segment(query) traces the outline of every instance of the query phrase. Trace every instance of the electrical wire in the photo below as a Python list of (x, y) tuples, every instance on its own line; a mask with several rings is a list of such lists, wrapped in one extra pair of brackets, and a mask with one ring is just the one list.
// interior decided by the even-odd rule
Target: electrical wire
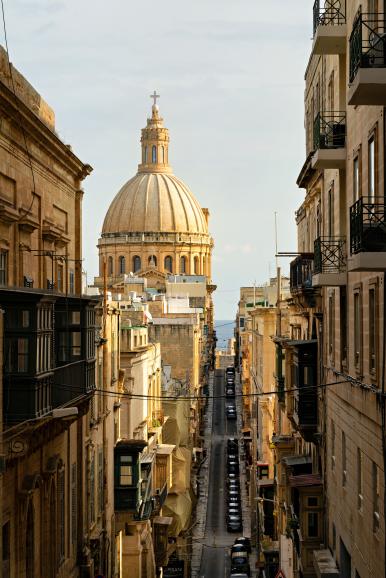
[(32, 186), (32, 197), (30, 205), (24, 212), (17, 220), (16, 222), (19, 222), (24, 219), (27, 215), (31, 213), (32, 209), (36, 196), (36, 188), (35, 179), (31, 155), (28, 147), (26, 134), (24, 126), (22, 120), (21, 112), (18, 103), (19, 99), (16, 92), (9, 52), (7, 32), (5, 15), (4, 4), (4, 0), (1, 0), (1, 6), (2, 16), (4, 35), (5, 45), (7, 56), (7, 60), (10, 78), (11, 80), (12, 90), (15, 100), (16, 109), (19, 117), (18, 124), (20, 129), (23, 136), (24, 143), (25, 149), (29, 162), (31, 172), (33, 188)]

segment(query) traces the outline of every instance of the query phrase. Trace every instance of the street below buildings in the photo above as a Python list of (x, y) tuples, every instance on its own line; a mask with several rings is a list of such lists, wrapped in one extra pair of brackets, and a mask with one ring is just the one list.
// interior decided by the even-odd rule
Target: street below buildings
[[(213, 388), (212, 432), (209, 471), (208, 482), (208, 495), (206, 521), (199, 578), (229, 577), (230, 573), (230, 549), (235, 539), (242, 535), (250, 536), (249, 510), (246, 506), (247, 502), (246, 497), (244, 467), (242, 461), (241, 444), (240, 448), (240, 476), (241, 498), (243, 506), (243, 531), (231, 533), (227, 531), (226, 521), (227, 505), (227, 475), (226, 471), (227, 449), (227, 438), (232, 437), (239, 438), (239, 420), (231, 420), (226, 417), (226, 407), (232, 400), (224, 399), (225, 385), (224, 371), (216, 370)], [(237, 403), (239, 416), (241, 407), (241, 399)], [(240, 390), (237, 382), (236, 393)]]

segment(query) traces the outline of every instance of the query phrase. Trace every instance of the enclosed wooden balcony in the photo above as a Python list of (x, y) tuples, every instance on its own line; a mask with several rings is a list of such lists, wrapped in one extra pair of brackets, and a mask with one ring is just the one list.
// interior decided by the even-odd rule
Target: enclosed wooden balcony
[(350, 209), (350, 251), (351, 255), (348, 260), (348, 271), (386, 271), (386, 209), (384, 197), (361, 197)]
[(352, 105), (386, 105), (386, 37), (385, 14), (380, 13), (376, 14), (359, 12), (354, 22), (349, 42), (350, 46), (348, 103)]
[(344, 169), (346, 165), (346, 112), (324, 112), (318, 114), (314, 122), (313, 140), (314, 144), (314, 154), (312, 158), (312, 168), (321, 170), (330, 169)]
[(295, 424), (298, 431), (306, 441), (315, 441), (314, 437), (317, 432), (318, 424), (318, 407), (317, 384), (317, 359), (318, 357), (317, 340), (302, 341), (289, 342), (294, 351), (293, 357), (295, 381), (294, 398), (294, 410), (292, 419)]
[(314, 267), (312, 281), (314, 287), (325, 287), (342, 286), (346, 284), (347, 276), (346, 242), (344, 237), (330, 237), (326, 236), (317, 238), (314, 243)]
[(312, 50), (314, 55), (342, 54), (346, 54), (346, 39), (347, 35), (346, 16), (346, 4), (345, 0), (327, 0), (323, 3), (319, 0), (315, 0), (313, 11), (313, 25), (314, 37)]

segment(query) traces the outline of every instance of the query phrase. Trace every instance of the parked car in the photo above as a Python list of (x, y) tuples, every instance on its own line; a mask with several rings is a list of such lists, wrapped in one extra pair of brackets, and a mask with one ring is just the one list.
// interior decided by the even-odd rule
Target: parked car
[(227, 521), (226, 519), (227, 526), (227, 530), (230, 532), (235, 532), (240, 531), (241, 528), (242, 530), (242, 521), (241, 516), (237, 515), (238, 516), (227, 516)]
[(232, 545), (231, 550), (231, 556), (235, 553), (240, 553), (247, 552), (248, 555), (248, 553), (246, 550), (245, 545), (237, 543), (236, 543)]
[(237, 571), (231, 571), (231, 575), (230, 573), (231, 578), (248, 578), (248, 574), (244, 573), (240, 573), (239, 570), (235, 570)]
[(226, 397), (235, 397), (235, 388), (230, 386), (229, 385), (226, 389)]
[(238, 451), (238, 443), (239, 443), (237, 438), (231, 437), (227, 439), (227, 445), (228, 449), (231, 448), (237, 448)]
[(237, 415), (236, 410), (231, 408), (227, 408), (226, 413), (226, 415), (227, 419), (231, 420), (235, 420), (237, 419)]
[(238, 558), (232, 559), (231, 564), (231, 573), (236, 571), (241, 572), (239, 571), (246, 573), (248, 577), (249, 575), (250, 577), (250, 567), (249, 563), (248, 558), (244, 557), (242, 558)]
[(235, 375), (235, 367), (233, 366), (228, 366), (225, 371), (226, 375), (233, 374), (231, 375)]
[(250, 538), (242, 536), (242, 537), (237, 538), (234, 542), (235, 546), (237, 544), (242, 544), (245, 548), (245, 550), (249, 553), (251, 553), (251, 543)]
[(235, 516), (239, 516), (241, 519), (242, 517), (242, 513), (240, 509), (236, 508), (231, 508), (227, 510), (226, 518), (228, 517)]
[(238, 479), (233, 479), (227, 481), (228, 490), (231, 490), (232, 488), (240, 490), (240, 483)]

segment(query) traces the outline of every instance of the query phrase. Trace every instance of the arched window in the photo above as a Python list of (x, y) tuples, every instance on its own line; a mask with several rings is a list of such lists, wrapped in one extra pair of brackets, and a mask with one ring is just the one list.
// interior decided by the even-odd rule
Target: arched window
[(138, 256), (134, 256), (133, 259), (133, 271), (134, 273), (140, 270), (141, 268), (141, 258)]
[(108, 275), (111, 276), (113, 275), (113, 260), (112, 256), (109, 256), (108, 259)]
[(203, 256), (202, 263), (202, 274), (205, 275), (206, 275), (206, 261), (205, 256)]
[(164, 269), (169, 272), (172, 272), (173, 270), (173, 260), (171, 256), (166, 256), (164, 260)]
[(153, 145), (152, 148), (152, 163), (156, 163), (157, 161), (157, 150), (155, 145)]
[(182, 274), (186, 274), (186, 257), (184, 256), (182, 256), (180, 260), (180, 273)]
[(144, 161), (142, 162), (147, 163), (148, 157), (148, 148), (146, 145), (144, 148)]
[(194, 259), (194, 274), (197, 275), (199, 274), (199, 260), (198, 256), (195, 256)]
[(155, 255), (150, 255), (152, 256), (149, 256), (148, 262), (150, 266), (152, 266), (156, 267), (157, 265), (157, 259)]
[(161, 161), (163, 163), (165, 163), (165, 151), (164, 146), (162, 146), (161, 151), (162, 152)]
[(34, 553), (35, 546), (34, 523), (34, 518), (33, 505), (31, 501), (28, 506), (26, 526), (26, 578), (34, 578), (35, 574)]
[(121, 274), (121, 275), (125, 273), (125, 258), (124, 256), (120, 256), (119, 259), (119, 274)]

